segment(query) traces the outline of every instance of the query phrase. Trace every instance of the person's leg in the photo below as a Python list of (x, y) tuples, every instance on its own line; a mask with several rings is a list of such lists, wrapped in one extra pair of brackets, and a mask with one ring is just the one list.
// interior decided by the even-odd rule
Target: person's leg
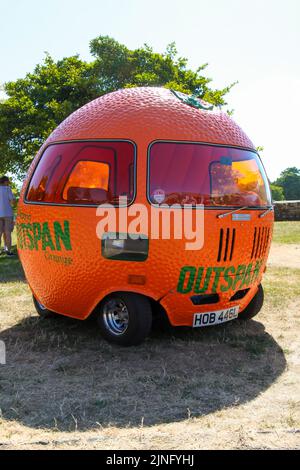
[(0, 218), (0, 252), (2, 248), (1, 249), (2, 238), (4, 235), (4, 219), (2, 218)]
[(5, 218), (4, 229), (4, 236), (5, 244), (7, 249), (7, 253), (11, 253), (12, 238), (11, 236), (12, 222), (11, 218)]

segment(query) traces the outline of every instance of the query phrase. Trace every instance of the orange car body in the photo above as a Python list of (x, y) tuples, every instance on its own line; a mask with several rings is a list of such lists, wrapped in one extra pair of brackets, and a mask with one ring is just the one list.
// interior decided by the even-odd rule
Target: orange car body
[[(153, 142), (199, 143), (255, 151), (253, 144), (241, 129), (226, 113), (199, 108), (184, 102), (169, 90), (161, 88), (133, 88), (108, 94), (84, 106), (67, 118), (49, 137), (32, 163), (23, 187), (19, 203), (17, 221), (19, 255), (29, 284), (35, 297), (49, 310), (82, 320), (87, 318), (105, 296), (116, 291), (126, 291), (139, 293), (157, 301), (163, 306), (172, 325), (192, 326), (194, 314), (223, 309), (238, 305), (241, 313), (256, 293), (265, 269), (271, 241), (273, 222), (273, 211), (266, 206), (236, 209), (237, 218), (230, 214), (223, 217), (218, 216), (236, 210), (225, 206), (204, 207), (204, 243), (202, 249), (186, 251), (183, 239), (149, 239), (149, 251), (147, 259), (141, 262), (106, 259), (102, 253), (101, 242), (96, 233), (98, 218), (94, 207), (28, 201), (28, 190), (32, 176), (45, 150), (54, 143), (85, 141), (89, 142), (128, 141), (134, 143), (136, 151), (135, 172), (135, 202), (150, 208), (151, 204), (148, 197), (148, 153)], [(213, 305), (193, 303), (192, 296), (218, 294), (217, 300)], [(127, 208), (116, 208), (117, 213)]]

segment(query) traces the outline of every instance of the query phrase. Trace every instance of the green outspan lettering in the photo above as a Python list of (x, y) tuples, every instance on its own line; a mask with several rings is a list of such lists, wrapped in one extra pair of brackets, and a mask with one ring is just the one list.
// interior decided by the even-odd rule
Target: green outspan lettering
[(214, 282), (212, 288), (212, 292), (215, 293), (217, 289), (219, 282), (220, 277), (221, 273), (226, 269), (223, 267), (214, 267), (213, 270), (215, 273), (215, 277)]
[(239, 281), (242, 281), (245, 274), (246, 269), (246, 265), (238, 265), (238, 266), (235, 277), (232, 284), (232, 289), (235, 290)]
[(64, 221), (64, 229), (58, 221), (54, 221), (54, 229), (55, 237), (56, 247), (58, 251), (61, 251), (61, 245), (60, 241), (62, 241), (63, 245), (64, 245), (65, 249), (69, 251), (72, 250), (71, 244), (70, 231), (69, 221)]
[(33, 223), (33, 232), (34, 246), (37, 251), (38, 249), (38, 241), (41, 240), (41, 227), (40, 223)]
[(203, 287), (200, 287), (201, 279), (202, 281), (203, 272), (204, 268), (202, 267), (198, 269), (198, 272), (194, 290), (195, 293), (198, 294), (203, 293), (207, 291), (211, 276), (212, 270), (212, 268), (211, 267), (207, 268), (205, 279), (203, 285)]
[(244, 286), (249, 286), (251, 283), (251, 276), (252, 266), (253, 266), (251, 262), (247, 267), (246, 270), (243, 280), (240, 287), (241, 289)]
[(224, 275), (224, 279), (227, 283), (227, 285), (221, 285), (221, 292), (227, 292), (231, 287), (233, 280), (233, 276), (235, 272), (235, 267), (233, 266), (229, 266), (225, 271)]
[(42, 249), (45, 250), (48, 246), (53, 252), (55, 249), (55, 247), (52, 240), (51, 235), (49, 228), (48, 222), (44, 222), (46, 223), (43, 223), (42, 232)]
[[(184, 266), (181, 270), (180, 272), (178, 284), (177, 288), (177, 292), (181, 292), (181, 294), (186, 294), (189, 292), (191, 292), (196, 274), (196, 268), (193, 267), (195, 266)], [(186, 279), (187, 275), (189, 276), (186, 282), (186, 280)], [(187, 282), (186, 286), (183, 285)]]
[(204, 270), (204, 267), (199, 267), (197, 272), (197, 276), (194, 289), (194, 292), (198, 293), (200, 282), (201, 282)]
[(32, 250), (39, 250), (40, 247), (44, 251), (48, 248), (52, 251), (65, 249), (68, 251), (72, 250), (70, 231), (70, 222), (65, 220), (61, 223), (57, 221), (53, 221), (53, 225), (49, 226), (49, 222), (39, 223), (40, 222), (26, 223), (20, 223), (16, 224), (17, 232), (17, 239), (19, 249)]
[(25, 238), (25, 245), (27, 249), (32, 250), (33, 250), (34, 246), (33, 232), (33, 228), (31, 224), (21, 224), (23, 229), (25, 233), (24, 240)]
[[(213, 272), (215, 274), (211, 290), (214, 293), (219, 290), (222, 292), (226, 292), (230, 289), (234, 290), (243, 288), (242, 287), (251, 285), (259, 276), (263, 261), (264, 260), (257, 260), (254, 269), (253, 267), (253, 263), (246, 265), (240, 264), (236, 269), (234, 266), (224, 267), (201, 267), (197, 268), (192, 266), (186, 266), (181, 269), (177, 290), (178, 292), (187, 293), (191, 291), (194, 285), (194, 293), (199, 294), (204, 293), (208, 290)], [(220, 276), (224, 273), (222, 277)]]
[[(177, 288), (177, 291), (181, 293), (189, 293), (192, 289), (196, 273), (196, 268), (192, 266), (186, 266), (181, 269)], [(185, 284), (187, 275), (189, 276), (187, 280), (187, 283), (185, 287)]]
[(256, 260), (256, 264), (253, 272), (252, 281), (253, 282), (258, 278), (263, 261), (264, 260), (258, 260), (257, 262)]

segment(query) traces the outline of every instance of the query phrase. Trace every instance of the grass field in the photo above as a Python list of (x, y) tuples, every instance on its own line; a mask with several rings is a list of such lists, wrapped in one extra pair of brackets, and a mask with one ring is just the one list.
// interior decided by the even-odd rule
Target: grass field
[[(231, 449), (300, 448), (300, 252), (299, 223), (276, 223), (274, 239), (278, 255), (270, 257), (270, 263), (264, 279), (265, 304), (257, 319), (245, 323), (233, 322), (217, 327), (194, 330), (185, 328), (154, 331), (147, 341), (139, 347), (125, 349), (110, 345), (100, 338), (93, 320), (83, 323), (61, 317), (50, 320), (41, 320), (35, 313), (28, 287), (17, 259), (0, 258), (0, 340), (5, 341), (7, 353), (7, 365), (0, 365), (0, 449), (7, 449), (69, 449), (73, 448), (124, 449)], [(292, 264), (284, 264), (285, 254), (292, 248)]]
[(274, 231), (273, 236), (273, 243), (296, 244), (300, 244), (300, 221), (290, 222), (285, 222), (283, 221), (275, 223)]

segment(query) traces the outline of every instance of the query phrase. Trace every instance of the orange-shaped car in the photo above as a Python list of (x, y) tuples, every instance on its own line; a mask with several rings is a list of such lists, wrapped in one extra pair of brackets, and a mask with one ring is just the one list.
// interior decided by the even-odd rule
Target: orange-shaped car
[(87, 104), (68, 117), (49, 137), (32, 163), (22, 189), (17, 216), (18, 251), (39, 314), (44, 317), (56, 313), (83, 320), (93, 313), (97, 316), (100, 329), (106, 339), (124, 345), (139, 344), (150, 332), (153, 315), (166, 315), (172, 325), (198, 327), (219, 324), (236, 318), (249, 319), (258, 313), (263, 303), (262, 279), (270, 247), (274, 217), (269, 186), (265, 171), (252, 143), (238, 125), (225, 113), (211, 107), (196, 97), (162, 88), (145, 87), (120, 90), (101, 97)]

